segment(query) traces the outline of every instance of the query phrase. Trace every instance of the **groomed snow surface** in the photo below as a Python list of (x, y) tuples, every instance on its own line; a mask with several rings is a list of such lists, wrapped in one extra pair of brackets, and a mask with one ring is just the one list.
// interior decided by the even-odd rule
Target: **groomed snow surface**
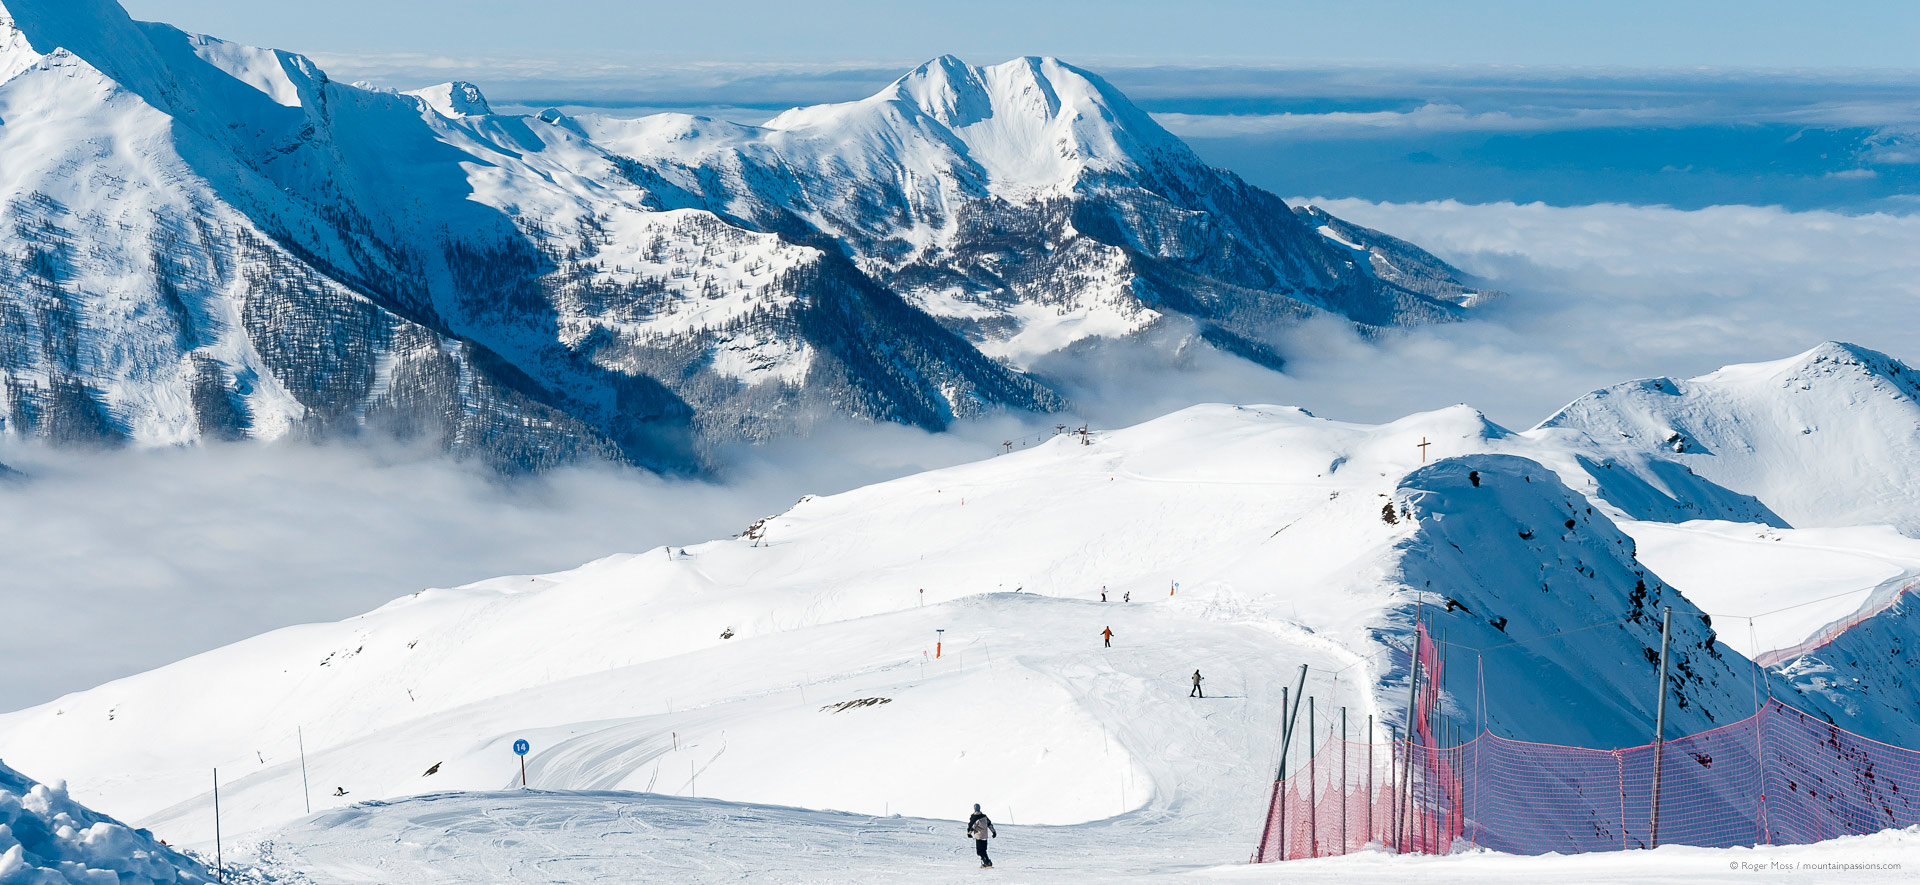
[(1074, 827), (998, 826), (1000, 837), (990, 842), (996, 870), (979, 870), (958, 821), (886, 818), (627, 793), (502, 792), (432, 795), (316, 816), (282, 833), (264, 852), (269, 869), (310, 870), (313, 882), (674, 882), (943, 883), (991, 881), (1023, 882), (1424, 883), (1640, 882), (1691, 885), (1702, 882), (1753, 881), (1758, 874), (1797, 874), (1796, 881), (1911, 881), (1920, 867), (1920, 831), (1908, 829), (1813, 844), (1718, 850), (1669, 845), (1650, 851), (1523, 857), (1471, 849), (1438, 858), (1369, 851), (1345, 857), (1254, 865), (1198, 861), (1214, 840), (1171, 821), (1142, 813)]

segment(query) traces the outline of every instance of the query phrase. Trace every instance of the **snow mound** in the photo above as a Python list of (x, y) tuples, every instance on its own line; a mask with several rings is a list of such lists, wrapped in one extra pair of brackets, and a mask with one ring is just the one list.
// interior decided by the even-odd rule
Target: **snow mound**
[(456, 118), (491, 115), (493, 111), (478, 86), (464, 81), (453, 81), (403, 93), (421, 99), (436, 112), (445, 117)]
[(135, 830), (76, 803), (68, 795), (64, 784), (43, 785), (0, 763), (0, 883), (10, 885), (55, 885), (59, 883), (198, 883), (214, 881), (208, 871), (198, 863), (158, 842), (146, 830)]
[(1920, 532), (1920, 376), (1897, 359), (1856, 345), (1828, 342), (1785, 360), (1731, 366), (1685, 381), (1662, 378), (1631, 382), (1595, 391), (1570, 404), (1536, 428), (1581, 430), (1597, 445), (1621, 445), (1670, 457), (1711, 482), (1755, 497), (1791, 525), (1802, 528), (1890, 523), (1909, 536)]

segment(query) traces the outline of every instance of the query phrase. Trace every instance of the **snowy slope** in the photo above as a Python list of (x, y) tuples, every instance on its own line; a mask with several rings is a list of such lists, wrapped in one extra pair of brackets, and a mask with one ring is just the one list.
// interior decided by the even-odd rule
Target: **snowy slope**
[(1687, 597), (1704, 609), (1719, 615), (1722, 641), (1749, 657), (1764, 657), (1797, 646), (1828, 626), (1876, 603), (1883, 594), (1920, 582), (1920, 543), (1884, 525), (1817, 529), (1786, 529), (1747, 523), (1702, 520), (1680, 524), (1637, 522), (1624, 526), (1636, 542), (1637, 558), (1685, 590)]
[(1381, 279), (1433, 298), (1465, 307), (1479, 306), (1504, 294), (1465, 278), (1461, 272), (1414, 245), (1384, 233), (1339, 219), (1316, 205), (1294, 206), (1294, 212), (1302, 221), (1331, 242), (1364, 256), (1367, 269)]
[[(1451, 650), (1447, 682), (1448, 715), (1518, 738), (1620, 747), (1645, 741), (1659, 606), (1674, 606), (1674, 732), (1697, 731), (1750, 714), (1757, 669), (1715, 637), (1693, 603), (1640, 561), (1604, 506), (1565, 484), (1545, 462), (1579, 463), (1556, 439), (1511, 434), (1463, 406), (1374, 427), (1326, 421), (1292, 408), (1201, 406), (1134, 427), (802, 502), (735, 538), (609, 558), (572, 571), (421, 592), (349, 621), (289, 628), (0, 719), (0, 740), (16, 758), (66, 773), (89, 799), (189, 841), (207, 837), (203, 769), (216, 764), (235, 778), (222, 795), (236, 833), (268, 829), (305, 812), (295, 730), (303, 732), (317, 809), (425, 792), (500, 789), (518, 782), (510, 742), (530, 739), (529, 782), (551, 790), (636, 790), (872, 814), (949, 817), (971, 800), (1007, 803), (1018, 821), (1073, 825), (1123, 813), (1186, 821), (1213, 846), (1249, 843), (1274, 760), (1278, 690), (1298, 662), (1315, 668), (1308, 690), (1328, 709), (1348, 706), (1351, 726), (1399, 724), (1406, 692), (1403, 648), (1415, 606)], [(1882, 703), (1851, 708), (1770, 676), (1767, 690), (1868, 733), (1911, 742), (1912, 721)], [(1197, 667), (1219, 698), (1188, 702), (1184, 677)], [(1421, 464), (1420, 439), (1449, 456)]]
[[(769, 881), (821, 883), (977, 882), (981, 876), (957, 822), (842, 814), (650, 794), (517, 792), (432, 795), (320, 814), (278, 832), (262, 848), (264, 870), (318, 883), (437, 880), (558, 883)], [(1471, 850), (1443, 857), (1365, 852), (1346, 857), (1260, 865), (1204, 859), (1218, 834), (1166, 830), (1182, 822), (1131, 816), (1105, 823), (1063, 828), (1012, 826), (996, 814), (999, 837), (991, 843), (998, 873), (1022, 882), (1153, 882), (1336, 883), (1369, 882), (1448, 883), (1631, 882), (1679, 885), (1752, 881), (1757, 872), (1792, 870), (1827, 881), (1898, 881), (1920, 843), (1920, 832), (1892, 831), (1807, 845), (1722, 850), (1663, 845), (1658, 850), (1529, 857)], [(528, 835), (538, 833), (537, 858), (525, 851)]]
[(1911, 368), (1891, 357), (1856, 345), (1828, 342), (1794, 357), (1772, 362), (1732, 366), (1685, 382), (1662, 378), (1620, 385), (1587, 394), (1541, 424), (1541, 428), (1580, 431), (1599, 444), (1616, 443), (1668, 455), (1715, 483), (1755, 497), (1796, 528), (1888, 523), (1911, 535), (1920, 532), (1920, 382)]

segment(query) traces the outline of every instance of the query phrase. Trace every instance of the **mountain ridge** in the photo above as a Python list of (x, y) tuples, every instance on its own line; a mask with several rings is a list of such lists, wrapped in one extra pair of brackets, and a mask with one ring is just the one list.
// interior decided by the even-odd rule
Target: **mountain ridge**
[[(635, 120), (494, 114), (479, 86), (453, 82), (408, 94), (339, 84), (302, 55), (238, 45), (132, 19), (109, 0), (9, 0), (0, 10), (0, 150), (16, 173), (0, 185), (0, 202), (19, 222), (0, 239), (0, 432), (70, 442), (174, 444), (203, 439), (382, 433), (422, 438), (511, 472), (606, 456), (665, 471), (698, 470), (716, 445), (784, 436), (836, 418), (898, 422), (935, 430), (992, 411), (1046, 412), (1068, 407), (1065, 397), (1025, 367), (1073, 346), (1165, 330), (1278, 369), (1272, 337), (1289, 322), (1329, 313), (1374, 326), (1447, 321), (1462, 316), (1458, 300), (1429, 297), (1305, 227), (1279, 199), (1209, 167), (1094, 74), (1038, 57), (981, 68), (942, 56), (864, 100), (790, 111), (757, 128), (670, 115)], [(1457, 276), (1436, 259), (1418, 272)]]
[(1868, 348), (1841, 342), (1824, 342), (1798, 355), (1774, 361), (1729, 366), (1692, 379), (1656, 378), (1624, 383), (1585, 394), (1540, 423), (1536, 430), (1579, 432), (1598, 441), (1661, 455), (1724, 487), (1756, 497), (1792, 525), (1803, 527), (1889, 523), (1911, 537), (1920, 531), (1920, 466), (1920, 375), (1899, 360)]

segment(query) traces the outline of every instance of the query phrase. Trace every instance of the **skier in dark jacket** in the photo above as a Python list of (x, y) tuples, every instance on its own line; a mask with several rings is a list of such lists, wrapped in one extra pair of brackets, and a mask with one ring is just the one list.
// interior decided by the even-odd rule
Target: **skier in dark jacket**
[(968, 822), (967, 831), (976, 843), (976, 851), (981, 861), (982, 868), (991, 868), (993, 865), (987, 853), (988, 839), (998, 837), (992, 821), (981, 810), (981, 806), (976, 803), (973, 807), (973, 812)]
[(1191, 678), (1192, 689), (1189, 696), (1190, 698), (1196, 696), (1204, 698), (1204, 692), (1202, 686), (1203, 679), (1199, 670), (1195, 670)]

